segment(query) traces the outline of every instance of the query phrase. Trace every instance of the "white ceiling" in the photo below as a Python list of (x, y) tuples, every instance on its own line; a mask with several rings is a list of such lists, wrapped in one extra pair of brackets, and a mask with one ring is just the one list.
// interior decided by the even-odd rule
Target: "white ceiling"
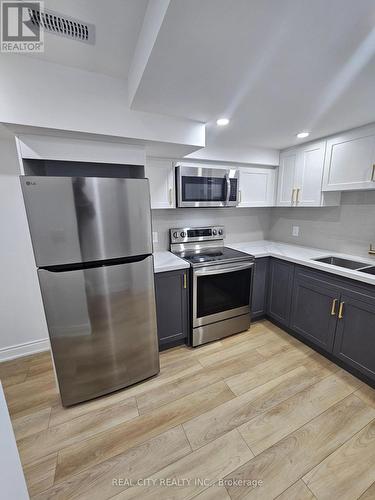
[[(172, 0), (167, 11), (133, 101), (133, 108), (209, 122), (207, 144), (233, 147), (255, 146), (277, 148), (289, 146), (296, 142), (295, 134), (304, 129), (311, 129), (311, 139), (367, 123), (375, 120), (375, 0)], [(230, 117), (231, 122), (228, 127), (220, 129), (210, 123), (220, 116)]]
[(96, 25), (96, 42), (94, 46), (45, 32), (45, 52), (40, 54), (29, 54), (30, 56), (52, 62), (126, 79), (147, 5), (149, 0), (44, 0), (45, 8)]
[[(167, 10), (158, 28), (148, 36), (141, 29), (148, 2), (143, 0), (45, 0), (46, 8), (96, 24), (96, 46), (91, 46), (46, 33), (45, 54), (30, 56), (126, 79), (128, 75), (139, 34), (145, 35), (150, 51), (145, 58), (145, 66), (131, 104), (134, 109), (193, 119), (207, 123), (207, 143), (209, 147), (236, 148), (258, 147), (279, 149), (296, 143), (295, 134), (304, 129), (312, 130), (309, 140), (375, 121), (375, 0), (169, 0), (151, 0), (153, 8), (163, 5)], [(219, 128), (213, 123), (219, 116), (228, 116), (231, 120), (229, 127)]]

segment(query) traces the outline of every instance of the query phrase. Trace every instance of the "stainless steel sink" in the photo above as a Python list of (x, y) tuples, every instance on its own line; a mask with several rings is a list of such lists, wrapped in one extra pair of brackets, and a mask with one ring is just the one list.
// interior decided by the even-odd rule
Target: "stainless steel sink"
[(366, 264), (368, 267), (368, 264), (362, 262), (354, 261), (347, 259), (340, 258), (332, 256), (327, 256), (329, 257), (325, 257), (314, 259), (315, 261), (324, 263), (353, 270), (358, 270), (366, 267)]
[(360, 272), (369, 274), (374, 275), (375, 275), (375, 266), (370, 266), (370, 267), (359, 269)]

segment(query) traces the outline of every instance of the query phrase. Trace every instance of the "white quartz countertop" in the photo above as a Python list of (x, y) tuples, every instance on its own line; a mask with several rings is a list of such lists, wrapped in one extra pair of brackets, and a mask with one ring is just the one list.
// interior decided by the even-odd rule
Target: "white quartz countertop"
[(357, 261), (363, 263), (363, 266), (370, 265), (375, 265), (375, 259), (367, 259), (362, 257), (334, 252), (327, 250), (276, 242), (262, 240), (260, 241), (245, 242), (230, 244), (226, 244), (227, 247), (234, 249), (253, 255), (257, 258), (270, 256), (305, 266), (309, 267), (366, 283), (375, 285), (375, 276), (361, 272), (352, 270), (315, 261), (312, 259), (329, 256), (334, 256)]
[[(375, 259), (359, 257), (358, 256), (339, 253), (328, 250), (312, 248), (304, 246), (262, 240), (260, 241), (243, 242), (230, 244), (225, 244), (225, 246), (253, 255), (257, 258), (264, 257), (273, 257), (337, 275), (370, 284), (375, 285), (375, 275), (372, 275), (315, 261), (313, 259), (329, 256), (334, 256), (357, 261), (365, 265), (375, 265)], [(181, 269), (185, 269), (190, 267), (187, 262), (168, 251), (154, 252), (154, 263), (155, 273)]]
[(168, 251), (160, 251), (158, 252), (154, 252), (153, 257), (154, 255), (154, 272), (156, 273), (176, 270), (189, 268), (190, 266), (188, 262), (180, 258), (172, 253)]

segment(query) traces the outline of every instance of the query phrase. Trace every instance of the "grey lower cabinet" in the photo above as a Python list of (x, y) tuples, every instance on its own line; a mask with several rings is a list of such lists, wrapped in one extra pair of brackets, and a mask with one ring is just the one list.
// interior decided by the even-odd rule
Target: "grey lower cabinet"
[(346, 290), (341, 294), (340, 301), (341, 313), (338, 321), (335, 340), (333, 350), (334, 355), (343, 361), (375, 381), (375, 296), (369, 296), (364, 293)]
[(269, 263), (269, 258), (267, 257), (255, 259), (253, 282), (252, 299), (251, 303), (252, 319), (256, 320), (265, 316), (266, 312), (267, 296), (268, 281)]
[(290, 328), (303, 337), (331, 353), (335, 335), (340, 294), (339, 290), (328, 282), (313, 275), (307, 271), (298, 268), (295, 273), (292, 298), (292, 305), (290, 321)]
[(188, 303), (189, 297), (189, 292), (188, 288), (189, 284), (189, 269), (164, 272), (155, 274), (155, 288), (156, 298), (157, 320), (159, 343), (161, 349), (180, 343), (187, 342), (188, 338), (189, 324), (189, 307)]
[(267, 300), (267, 315), (282, 325), (289, 326), (290, 317), (291, 301), (293, 287), (294, 265), (288, 262), (277, 259), (271, 258), (269, 265), (269, 278)]
[(363, 284), (349, 279), (341, 278), (300, 266), (296, 266), (294, 277), (290, 322), (288, 326), (291, 332), (295, 332), (302, 339), (306, 339), (310, 345), (318, 347), (344, 363), (344, 366), (353, 368), (375, 383), (375, 286)]
[[(254, 319), (266, 316), (302, 340), (322, 352), (326, 352), (333, 361), (342, 362), (343, 366), (353, 370), (355, 374), (362, 374), (368, 383), (375, 384), (375, 286), (362, 283), (278, 259), (265, 257), (256, 259), (253, 285), (252, 304), (252, 315)], [(155, 274), (155, 281), (159, 345), (161, 349), (181, 343), (188, 342), (189, 328), (189, 269), (159, 273)]]

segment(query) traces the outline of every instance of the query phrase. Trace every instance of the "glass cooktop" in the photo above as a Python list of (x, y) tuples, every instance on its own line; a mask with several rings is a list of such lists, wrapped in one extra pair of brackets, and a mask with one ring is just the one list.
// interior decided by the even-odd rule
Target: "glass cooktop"
[(187, 250), (183, 252), (176, 254), (180, 257), (189, 262), (194, 266), (195, 265), (211, 263), (221, 263), (224, 261), (229, 261), (247, 259), (251, 258), (251, 256), (243, 252), (239, 251), (226, 247), (215, 247), (211, 248), (207, 248), (199, 250)]

